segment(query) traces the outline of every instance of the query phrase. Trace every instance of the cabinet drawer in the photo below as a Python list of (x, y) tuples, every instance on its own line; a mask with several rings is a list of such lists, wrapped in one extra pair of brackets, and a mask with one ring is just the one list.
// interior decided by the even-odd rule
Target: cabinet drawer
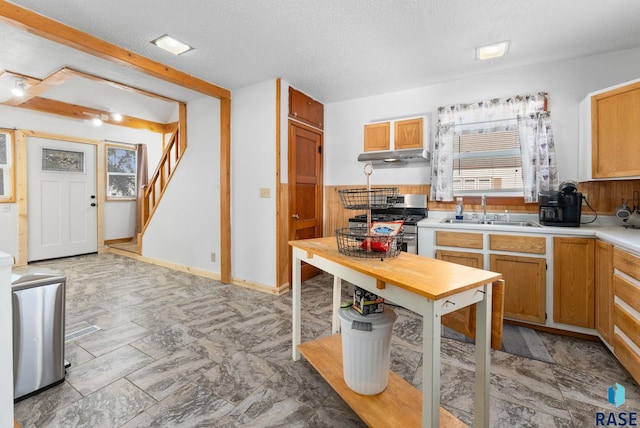
[(546, 238), (542, 237), (503, 235), (495, 235), (493, 234), (489, 236), (489, 246), (491, 250), (505, 251), (538, 254), (546, 254)]
[(614, 268), (626, 274), (639, 281), (640, 281), (640, 257), (619, 249), (614, 247), (614, 251), (613, 260)]
[(613, 346), (614, 348), (614, 353), (619, 360), (637, 382), (640, 382), (640, 356), (634, 352), (634, 350), (626, 343), (622, 337), (617, 334), (614, 334)]
[(464, 248), (479, 249), (483, 249), (483, 234), (481, 233), (451, 232), (445, 231), (436, 231), (436, 246), (442, 246), (457, 247)]
[(618, 275), (614, 275), (614, 292), (615, 296), (622, 300), (635, 310), (640, 312), (640, 287), (630, 282)]
[(616, 327), (623, 332), (628, 337), (638, 346), (640, 347), (640, 321), (627, 311), (621, 306), (615, 303), (614, 308), (614, 322)]

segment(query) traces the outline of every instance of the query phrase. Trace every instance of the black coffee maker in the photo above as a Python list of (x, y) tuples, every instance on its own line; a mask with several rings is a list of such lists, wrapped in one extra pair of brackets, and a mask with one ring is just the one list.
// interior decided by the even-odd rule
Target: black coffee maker
[(560, 184), (558, 191), (543, 191), (538, 194), (539, 216), (539, 223), (546, 226), (555, 226), (576, 227), (580, 226), (582, 200), (582, 193), (577, 191), (577, 183), (573, 181), (565, 181)]

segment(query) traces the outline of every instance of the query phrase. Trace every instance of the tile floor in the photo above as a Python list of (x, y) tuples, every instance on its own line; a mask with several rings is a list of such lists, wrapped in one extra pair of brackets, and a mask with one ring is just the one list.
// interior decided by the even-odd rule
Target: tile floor
[[(64, 383), (16, 404), (14, 414), (23, 427), (359, 427), (364, 425), (304, 359), (295, 363), (291, 358), (291, 296), (278, 297), (148, 264), (113, 254), (101, 254), (35, 263), (27, 269), (49, 268), (61, 271), (67, 276), (66, 333), (97, 324), (102, 330), (66, 344), (66, 357), (71, 363)], [(557, 364), (550, 364), (492, 350), (491, 427), (574, 427), (595, 426), (595, 412), (632, 411), (640, 410), (640, 388), (601, 344), (542, 333), (541, 337)], [(443, 338), (441, 401), (444, 407), (464, 421), (473, 425), (473, 345)], [(421, 319), (398, 307), (392, 347), (392, 369), (420, 389), (421, 385)], [(303, 284), (303, 341), (330, 333), (331, 277), (324, 274)], [(606, 389), (616, 381), (626, 387), (626, 403), (617, 410), (607, 402)]]

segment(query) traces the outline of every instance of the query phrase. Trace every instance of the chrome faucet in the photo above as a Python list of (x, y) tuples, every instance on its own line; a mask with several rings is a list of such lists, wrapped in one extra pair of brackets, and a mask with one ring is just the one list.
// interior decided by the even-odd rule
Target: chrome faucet
[(483, 209), (483, 220), (485, 220), (487, 219), (486, 206), (486, 194), (482, 194), (481, 198), (481, 202)]

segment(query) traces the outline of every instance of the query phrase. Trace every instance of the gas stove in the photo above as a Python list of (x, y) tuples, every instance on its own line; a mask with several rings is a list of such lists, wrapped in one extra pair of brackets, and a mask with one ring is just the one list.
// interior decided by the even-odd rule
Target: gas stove
[[(416, 254), (418, 250), (417, 231), (417, 222), (427, 217), (427, 196), (419, 194), (401, 194), (394, 197), (388, 201), (392, 204), (389, 208), (379, 209), (373, 209), (371, 212), (371, 222), (386, 222), (402, 220), (404, 236), (403, 241), (403, 251)], [(349, 227), (366, 227), (367, 218), (367, 214), (361, 214), (349, 219)]]

